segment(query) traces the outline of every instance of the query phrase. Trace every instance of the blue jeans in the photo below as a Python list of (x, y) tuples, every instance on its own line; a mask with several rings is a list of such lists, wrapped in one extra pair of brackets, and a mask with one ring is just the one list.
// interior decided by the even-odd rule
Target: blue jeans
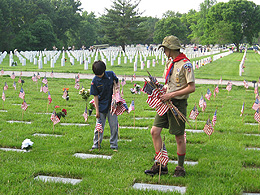
[(108, 113), (100, 113), (100, 117), (102, 122), (103, 133), (99, 133), (99, 141), (98, 138), (98, 131), (94, 130), (94, 134), (93, 143), (94, 141), (92, 148), (98, 148), (98, 140), (100, 145), (101, 145), (103, 138), (104, 129), (105, 129), (106, 118), (108, 118), (108, 122), (109, 122), (111, 136), (110, 137), (110, 148), (113, 149), (118, 149), (118, 143), (117, 145), (118, 137), (118, 119), (116, 114), (111, 114), (109, 110)]

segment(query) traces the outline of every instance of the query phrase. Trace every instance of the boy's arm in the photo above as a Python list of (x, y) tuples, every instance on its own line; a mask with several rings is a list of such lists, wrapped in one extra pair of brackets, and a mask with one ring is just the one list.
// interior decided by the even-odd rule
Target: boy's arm
[(100, 118), (99, 109), (99, 103), (98, 96), (94, 96), (94, 100), (96, 109), (96, 118)]

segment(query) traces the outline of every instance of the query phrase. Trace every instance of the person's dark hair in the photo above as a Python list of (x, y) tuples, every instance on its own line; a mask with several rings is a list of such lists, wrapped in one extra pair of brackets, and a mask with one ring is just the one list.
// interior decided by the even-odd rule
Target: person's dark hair
[(105, 72), (106, 68), (106, 66), (104, 62), (100, 60), (96, 61), (95, 61), (92, 66), (93, 73), (96, 75), (101, 75)]

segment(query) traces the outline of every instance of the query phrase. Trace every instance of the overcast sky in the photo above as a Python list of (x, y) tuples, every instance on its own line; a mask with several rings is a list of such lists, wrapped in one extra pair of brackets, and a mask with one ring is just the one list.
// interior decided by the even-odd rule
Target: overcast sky
[[(178, 0), (180, 1), (174, 0), (141, 0), (141, 1), (138, 7), (140, 12), (144, 12), (142, 16), (149, 16), (161, 18), (163, 13), (164, 13), (169, 10), (182, 13), (187, 13), (190, 9), (194, 9), (199, 12), (199, 7), (200, 3), (204, 2), (204, 0)], [(107, 8), (111, 8), (111, 7), (113, 0), (81, 0), (83, 10), (89, 12), (94, 12), (97, 17), (98, 15), (98, 17), (105, 12), (105, 7)], [(252, 1), (258, 5), (260, 5), (260, 0), (249, 0)], [(217, 2), (228, 2), (228, 0), (217, 0)]]

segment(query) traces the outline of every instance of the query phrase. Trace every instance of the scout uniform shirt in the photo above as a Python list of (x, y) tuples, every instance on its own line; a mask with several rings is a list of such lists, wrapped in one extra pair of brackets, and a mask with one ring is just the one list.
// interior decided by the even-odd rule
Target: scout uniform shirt
[[(168, 93), (179, 90), (183, 88), (187, 87), (188, 83), (193, 82), (195, 82), (193, 67), (190, 61), (186, 59), (184, 59), (174, 63), (174, 67), (172, 71), (168, 81), (166, 85), (165, 85), (167, 88), (167, 93)], [(189, 94), (185, 94), (187, 95), (175, 96), (174, 99), (187, 99), (189, 96)], [(165, 67), (164, 76), (164, 78), (166, 73), (168, 69), (168, 68), (172, 62), (172, 60), (168, 60)]]
[(112, 95), (113, 93), (113, 89), (114, 79), (118, 84), (118, 79), (114, 72), (112, 71), (106, 71), (105, 70), (104, 75), (101, 79), (97, 76), (94, 77), (92, 81), (90, 91), (90, 95), (98, 96), (99, 104), (99, 112), (102, 113), (108, 113), (109, 110), (111, 106)]

